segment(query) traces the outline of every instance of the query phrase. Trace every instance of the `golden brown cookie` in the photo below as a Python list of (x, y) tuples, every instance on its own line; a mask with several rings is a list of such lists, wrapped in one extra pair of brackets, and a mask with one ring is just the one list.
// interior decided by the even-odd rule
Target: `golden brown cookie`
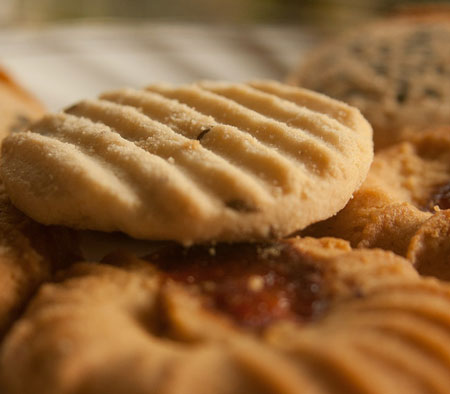
[(214, 247), (167, 247), (141, 260), (125, 255), (111, 255), (103, 264), (83, 263), (74, 266), (62, 276), (58, 283), (43, 286), (22, 318), (14, 325), (1, 348), (1, 364), (4, 382), (8, 393), (85, 394), (95, 393), (138, 394), (244, 393), (249, 394), (339, 393), (404, 394), (447, 393), (450, 381), (450, 287), (438, 281), (420, 278), (408, 261), (388, 252), (373, 250), (352, 251), (344, 240), (300, 238), (265, 244), (218, 245)]
[(43, 281), (48, 279), (53, 271), (64, 266), (75, 259), (77, 255), (77, 246), (73, 234), (68, 230), (61, 228), (43, 226), (31, 220), (14, 208), (0, 183), (0, 337), (16, 317), (35, 290)]
[(14, 81), (10, 77), (5, 71), (0, 68), (0, 141), (6, 136), (12, 132), (18, 132), (26, 128), (29, 123), (43, 115), (44, 111), (44, 107), (34, 98)]
[[(424, 257), (432, 250), (434, 255), (438, 253), (435, 242), (422, 237), (429, 233), (431, 222), (435, 227), (434, 232), (445, 234), (446, 225), (443, 219), (433, 219), (434, 215), (440, 218), (447, 217), (447, 213), (438, 212), (450, 209), (450, 128), (442, 128), (417, 134), (408, 142), (403, 142), (376, 153), (372, 166), (365, 182), (344, 209), (332, 218), (309, 227), (304, 231), (304, 235), (323, 236), (334, 236), (349, 240), (354, 247), (383, 248), (404, 256), (408, 255), (418, 266), (422, 266), (418, 253)], [(442, 239), (443, 244), (449, 241)], [(420, 246), (416, 243), (421, 239)]]
[(343, 207), (365, 178), (373, 155), (370, 126), (356, 109), (313, 92), (268, 81), (257, 81), (244, 84), (205, 82), (181, 86), (153, 85), (142, 91), (127, 89), (103, 94), (100, 99), (83, 101), (60, 113), (47, 116), (33, 126), (30, 131), (11, 135), (3, 144), (1, 169), (8, 193), (17, 207), (39, 222), (105, 231), (122, 231), (135, 238), (173, 240), (187, 244), (215, 240), (238, 241), (284, 236), (313, 222), (329, 217)]
[(412, 261), (418, 271), (423, 275), (431, 275), (443, 280), (450, 281), (450, 208), (436, 213), (422, 225), (413, 237), (409, 245), (407, 253), (407, 258)]
[(409, 134), (420, 132), (425, 128), (449, 124), (450, 120), (450, 70), (449, 66), (450, 40), (450, 18), (448, 13), (437, 13), (427, 12), (425, 16), (401, 16), (384, 20), (354, 29), (343, 36), (318, 48), (306, 58), (299, 70), (289, 78), (291, 83), (318, 91), (358, 107), (367, 118), (374, 128), (374, 141), (376, 150), (408, 138)]

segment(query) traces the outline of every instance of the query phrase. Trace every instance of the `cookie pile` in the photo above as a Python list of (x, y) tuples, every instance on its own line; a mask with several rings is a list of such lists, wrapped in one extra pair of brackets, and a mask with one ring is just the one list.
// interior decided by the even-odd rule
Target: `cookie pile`
[[(418, 81), (419, 69), (435, 72), (443, 54), (429, 60), (425, 54), (440, 46), (448, 28), (443, 17), (438, 27), (421, 18), (401, 18), (367, 27), (315, 51), (295, 78), (295, 83), (310, 84), (342, 101), (299, 87), (266, 80), (241, 83), (205, 81), (178, 86), (158, 83), (141, 90), (125, 89), (103, 93), (96, 99), (81, 101), (59, 113), (46, 115), (25, 130), (11, 133), (2, 143), (0, 205), (0, 265), (3, 303), (0, 308), (0, 388), (6, 394), (190, 394), (194, 393), (297, 394), (303, 393), (406, 394), (449, 393), (450, 381), (450, 268), (450, 127), (446, 126), (445, 95), (427, 98), (428, 74)], [(86, 261), (79, 241), (93, 233), (120, 232), (149, 246), (147, 253), (137, 255), (112, 242), (102, 261)], [(399, 100), (400, 76), (406, 80), (406, 91)], [(357, 108), (343, 102), (357, 105), (373, 125), (375, 133)], [(440, 87), (444, 91), (446, 80), (442, 73)]]
[[(216, 393), (259, 393), (346, 392), (350, 386), (353, 392), (408, 392), (410, 378), (433, 388), (445, 388), (449, 382), (444, 354), (437, 351), (440, 338), (449, 331), (448, 310), (450, 303), (450, 289), (432, 280), (422, 280), (407, 261), (388, 252), (376, 251), (352, 251), (346, 242), (332, 239), (306, 239), (285, 240), (263, 244), (219, 245), (212, 256), (208, 247), (194, 247), (188, 250), (172, 246), (142, 260), (132, 256), (113, 254), (102, 264), (78, 263), (61, 275), (56, 283), (44, 285), (6, 338), (1, 361), (7, 386), (11, 393)], [(379, 386), (372, 388), (375, 377)]]
[[(348, 240), (354, 247), (383, 248), (408, 258), (419, 272), (446, 280), (450, 279), (449, 241), (450, 195), (450, 131), (446, 96), (450, 90), (450, 74), (446, 72), (450, 26), (448, 10), (444, 7), (439, 14), (434, 8), (420, 8), (416, 11), (371, 24), (341, 37), (316, 49), (290, 78), (292, 83), (313, 88), (358, 106), (374, 127), (375, 157), (365, 182), (347, 206), (334, 217), (308, 227), (302, 234), (318, 237), (334, 236)], [(329, 55), (337, 59), (335, 66), (330, 67)], [(367, 84), (377, 85), (376, 94)], [(400, 86), (407, 87), (403, 93), (399, 91)]]
[[(327, 220), (311, 226), (304, 231), (304, 235), (323, 236), (336, 236), (349, 240), (354, 247), (375, 247), (391, 250), (400, 255), (409, 257), (418, 267), (423, 265), (419, 260), (425, 257), (426, 253), (419, 258), (417, 248), (426, 247), (416, 244), (429, 227), (436, 229), (435, 240), (440, 243), (447, 243), (448, 234), (446, 230), (450, 205), (450, 128), (440, 127), (418, 133), (406, 141), (391, 146), (380, 151), (376, 155), (366, 180), (346, 207), (335, 216)], [(441, 248), (441, 256), (436, 261), (446, 260), (445, 248)], [(431, 244), (427, 246), (433, 248)]]

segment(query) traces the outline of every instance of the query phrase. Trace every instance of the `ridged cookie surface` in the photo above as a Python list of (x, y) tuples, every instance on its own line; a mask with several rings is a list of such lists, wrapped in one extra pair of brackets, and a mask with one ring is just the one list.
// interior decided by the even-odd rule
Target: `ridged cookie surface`
[(408, 261), (388, 252), (362, 250), (353, 252), (344, 241), (329, 239), (292, 239), (264, 244), (217, 245), (213, 254), (208, 248), (196, 246), (189, 249), (169, 247), (142, 260), (125, 255), (112, 255), (102, 264), (82, 263), (72, 266), (57, 283), (47, 284), (42, 287), (23, 315), (9, 332), (0, 351), (0, 368), (6, 392), (10, 394), (239, 394), (447, 394), (450, 381), (450, 287), (438, 281), (420, 278)]
[(371, 128), (358, 110), (314, 92), (265, 81), (242, 84), (203, 82), (184, 86), (154, 85), (143, 91), (128, 89), (103, 94), (99, 99), (82, 101), (61, 113), (47, 116), (28, 131), (9, 137), (3, 145), (2, 171), (8, 192), (15, 205), (33, 218), (45, 224), (58, 224), (104, 231), (122, 231), (136, 238), (176, 240), (185, 243), (213, 240), (235, 241), (281, 236), (332, 215), (344, 206), (365, 177), (372, 159)]

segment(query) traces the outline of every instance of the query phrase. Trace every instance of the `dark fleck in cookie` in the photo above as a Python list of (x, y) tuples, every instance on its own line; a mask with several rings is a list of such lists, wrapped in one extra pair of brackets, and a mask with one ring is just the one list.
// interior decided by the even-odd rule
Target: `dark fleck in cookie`
[(167, 247), (141, 260), (129, 255), (112, 254), (102, 264), (82, 263), (72, 266), (56, 283), (43, 286), (22, 318), (18, 320), (6, 338), (1, 351), (1, 369), (8, 394), (153, 393), (180, 394), (203, 393), (348, 393), (399, 394), (445, 392), (450, 382), (450, 367), (446, 361), (450, 351), (446, 345), (450, 331), (450, 288), (436, 281), (421, 279), (408, 261), (388, 252), (377, 250), (352, 251), (346, 241), (331, 239), (302, 239), (297, 238), (272, 243), (223, 245), (212, 247)]
[(34, 120), (43, 115), (44, 109), (42, 105), (34, 98), (19, 86), (10, 77), (5, 71), (0, 68), (0, 141), (9, 134), (24, 130), (32, 120)]
[(268, 81), (255, 81), (245, 84), (206, 82), (180, 86), (154, 85), (142, 91), (127, 89), (103, 94), (100, 99), (83, 101), (60, 113), (46, 116), (27, 132), (17, 133), (7, 138), (3, 144), (1, 169), (8, 193), (16, 206), (41, 223), (66, 225), (78, 228), (105, 231), (121, 231), (136, 238), (180, 241), (185, 244), (215, 240), (238, 241), (280, 237), (332, 215), (344, 206), (365, 178), (373, 156), (371, 128), (357, 109), (314, 92)]
[(291, 83), (316, 90), (358, 107), (373, 126), (375, 147), (376, 150), (405, 139), (412, 133), (420, 132), (425, 128), (450, 124), (450, 15), (447, 11), (444, 18), (428, 12), (426, 17), (400, 17), (383, 20), (354, 30), (332, 42), (324, 45), (308, 56), (298, 71), (289, 78)]
[[(435, 232), (445, 234), (446, 223), (442, 218), (447, 217), (443, 212), (450, 208), (450, 128), (440, 128), (435, 130), (425, 131), (415, 136), (409, 141), (399, 143), (377, 153), (366, 180), (345, 208), (334, 217), (311, 226), (305, 230), (302, 234), (317, 236), (334, 236), (349, 240), (354, 247), (375, 247), (391, 250), (398, 254), (410, 257), (420, 269), (426, 271), (425, 262), (418, 262), (427, 256), (427, 247), (431, 248), (433, 254), (439, 253), (436, 249), (437, 245), (434, 241), (430, 244), (423, 237), (430, 232), (430, 224), (436, 225)], [(442, 219), (432, 219), (435, 215)], [(446, 246), (441, 252), (446, 251)], [(418, 243), (420, 238), (420, 248)]]

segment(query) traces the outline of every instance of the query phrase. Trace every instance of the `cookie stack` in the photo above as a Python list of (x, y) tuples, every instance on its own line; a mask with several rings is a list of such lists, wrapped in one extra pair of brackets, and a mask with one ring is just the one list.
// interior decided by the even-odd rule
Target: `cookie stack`
[[(205, 81), (179, 86), (156, 84), (141, 90), (125, 89), (103, 93), (97, 99), (84, 100), (57, 114), (47, 114), (24, 131), (15, 131), (4, 140), (1, 153), (0, 266), (4, 280), (0, 313), (0, 386), (5, 394), (68, 394), (317, 393), (406, 394), (449, 393), (450, 382), (450, 286), (444, 280), (449, 279), (450, 135), (444, 117), (433, 117), (437, 125), (426, 128), (417, 120), (430, 118), (432, 103), (419, 107), (412, 87), (401, 101), (397, 92), (385, 88), (401, 74), (414, 87), (416, 71), (404, 74), (400, 67), (424, 60), (401, 49), (401, 41), (429, 29), (429, 39), (414, 43), (426, 52), (440, 36), (433, 24), (414, 18), (391, 21), (381, 35), (378, 24), (313, 53), (296, 77), (295, 83), (310, 82), (317, 91), (330, 87), (329, 96), (357, 90), (357, 104), (374, 126), (375, 158), (373, 152), (372, 128), (356, 107), (346, 104), (354, 94), (344, 94), (340, 101), (310, 90), (273, 81), (238, 83)], [(143, 255), (117, 250), (120, 245), (109, 244), (111, 252), (100, 261), (85, 261), (78, 239), (94, 234), (88, 231), (123, 233), (145, 243), (151, 251)], [(375, 100), (354, 70), (371, 69), (375, 61), (384, 71), (378, 81), (386, 97)], [(328, 59), (330, 50), (337, 60), (332, 68)]]

